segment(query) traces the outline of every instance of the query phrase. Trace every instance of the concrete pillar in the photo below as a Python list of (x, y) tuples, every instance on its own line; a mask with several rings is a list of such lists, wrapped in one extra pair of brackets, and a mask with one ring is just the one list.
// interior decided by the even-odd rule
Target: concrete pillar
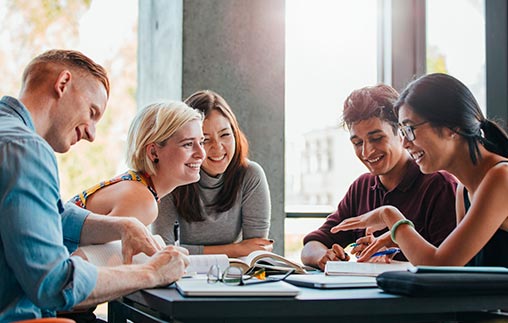
[(137, 106), (141, 108), (157, 100), (164, 99), (181, 100), (182, 92), (182, 38), (183, 0), (139, 0), (138, 53), (138, 73)]
[(250, 142), (250, 158), (262, 165), (267, 175), (271, 192), (272, 210), (272, 219), (270, 237), (276, 240), (274, 252), (282, 254), (284, 249), (284, 98), (285, 12), (285, 0), (184, 0), (181, 8), (182, 0), (140, 0), (138, 104), (142, 105), (156, 98), (184, 98), (197, 90), (211, 89), (221, 94), (228, 102), (236, 114), (241, 127)]
[(285, 4), (284, 0), (210, 0), (204, 1), (184, 0), (183, 35), (183, 98), (199, 89), (211, 89), (219, 93), (226, 99), (237, 116), (238, 120), (250, 143), (250, 158), (262, 165), (267, 175), (271, 192), (272, 208), (272, 219), (270, 237), (276, 240), (274, 252), (282, 254), (284, 249), (284, 106)]

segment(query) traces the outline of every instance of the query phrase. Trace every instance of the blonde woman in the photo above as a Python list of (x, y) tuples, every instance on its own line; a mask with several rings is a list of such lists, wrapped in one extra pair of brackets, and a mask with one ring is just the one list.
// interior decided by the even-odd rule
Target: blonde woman
[[(109, 180), (101, 182), (73, 197), (71, 201), (77, 205), (95, 213), (113, 216), (124, 216), (135, 217), (145, 225), (151, 224), (157, 217), (159, 199), (173, 191), (176, 187), (198, 181), (200, 177), (199, 170), (205, 156), (203, 146), (202, 115), (182, 102), (171, 101), (152, 104), (138, 112), (130, 127), (128, 134), (126, 159), (129, 170)], [(78, 323), (100, 322), (93, 312), (95, 308), (67, 312), (59, 312), (57, 316), (72, 318)], [(74, 254), (86, 258), (79, 248)]]
[(129, 170), (107, 181), (102, 182), (84, 191), (72, 198), (72, 202), (95, 213), (117, 216), (131, 216), (137, 218), (146, 225), (151, 224), (158, 215), (158, 200), (173, 191), (176, 187), (198, 181), (200, 177), (200, 167), (205, 156), (203, 145), (202, 118), (200, 113), (181, 102), (168, 102), (151, 104), (139, 112), (133, 121), (128, 132), (127, 149), (127, 163)]

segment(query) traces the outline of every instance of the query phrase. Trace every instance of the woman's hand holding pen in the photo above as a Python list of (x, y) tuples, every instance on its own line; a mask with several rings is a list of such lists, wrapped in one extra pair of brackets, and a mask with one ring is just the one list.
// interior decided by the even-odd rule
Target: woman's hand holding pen
[(385, 254), (375, 255), (376, 253), (381, 252), (388, 250), (395, 250), (396, 244), (393, 243), (390, 236), (390, 232), (385, 232), (385, 233), (373, 239), (369, 245), (365, 247), (359, 255), (357, 262), (390, 262), (397, 252)]
[(384, 255), (378, 256), (380, 257), (371, 258), (375, 253), (381, 250), (394, 245), (390, 237), (390, 231), (377, 238), (371, 240), (372, 233), (388, 227), (387, 223), (392, 223), (402, 216), (396, 208), (391, 206), (383, 206), (361, 215), (347, 219), (331, 229), (331, 233), (336, 233), (340, 231), (345, 231), (355, 229), (366, 229), (366, 237), (358, 239), (354, 249), (351, 251), (354, 253), (358, 252), (359, 257), (357, 261), (362, 262), (368, 261), (375, 262), (390, 262), (394, 255), (395, 254)]
[(375, 238), (372, 234), (368, 234), (358, 239), (353, 243), (350, 244), (345, 248), (347, 252), (350, 248), (349, 253), (356, 256), (358, 259), (361, 254), (367, 247), (369, 245), (375, 240)]

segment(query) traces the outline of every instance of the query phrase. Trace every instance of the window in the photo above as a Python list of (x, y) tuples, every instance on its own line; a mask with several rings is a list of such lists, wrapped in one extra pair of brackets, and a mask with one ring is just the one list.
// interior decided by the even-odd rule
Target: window
[[(472, 91), (484, 111), (486, 106), (486, 85), (485, 0), (431, 0), (415, 3), (390, 2), (364, 1), (353, 2), (320, 0), (311, 2), (305, 1), (290, 1), (286, 2), (286, 137), (286, 217), (285, 248), (286, 256), (299, 259), (302, 237), (322, 223), (324, 219), (292, 218), (292, 214), (311, 212), (316, 215), (333, 211), (351, 183), (357, 176), (366, 171), (354, 154), (346, 131), (338, 127), (343, 100), (354, 89), (376, 83), (378, 79), (393, 80), (395, 76), (405, 85), (415, 74), (439, 72), (451, 74), (465, 83)], [(398, 24), (409, 24), (414, 33), (414, 47), (395, 47), (390, 50), (397, 51), (415, 49), (414, 57), (407, 57), (408, 62), (392, 61), (393, 69), (388, 66), (378, 66), (377, 62), (389, 61), (397, 56), (386, 48), (376, 48), (381, 42), (376, 37), (382, 33), (401, 36), (388, 30), (381, 31), (378, 27), (382, 24), (396, 31), (404, 27)], [(421, 9), (425, 3), (425, 20), (396, 18), (389, 23), (378, 20), (378, 14), (390, 20), (388, 11), (380, 12), (378, 8), (385, 10), (396, 5), (396, 12), (405, 11), (402, 16)], [(377, 76), (377, 71), (387, 71), (393, 75)], [(386, 52), (392, 57), (377, 58)], [(418, 34), (419, 27), (426, 33)], [(415, 70), (406, 70), (412, 66), (413, 61)], [(426, 70), (422, 65), (425, 60)], [(425, 35), (426, 39), (418, 38)]]
[[(138, 4), (136, 0), (94, 1), (29, 1), (14, 0), (0, 2), (0, 39), (3, 44), (0, 49), (0, 63), (3, 81), (0, 85), (0, 93), (17, 96), (20, 86), (21, 74), (24, 68), (32, 58), (46, 50), (54, 48), (70, 48), (79, 50), (105, 67), (108, 72), (112, 86), (107, 110), (97, 127), (96, 139), (94, 143), (81, 142), (76, 145), (66, 154), (57, 155), (59, 165), (62, 199), (65, 201), (79, 191), (115, 175), (123, 165), (125, 142), (128, 127), (136, 111), (137, 35)], [(122, 7), (122, 14), (111, 16)]]
[[(343, 102), (352, 90), (377, 83), (377, 64), (378, 0), (355, 1), (317, 0), (313, 1), (299, 0), (286, 1), (286, 91), (285, 104), (286, 140), (285, 144), (286, 168), (285, 190), (286, 212), (322, 212), (329, 213), (334, 210), (353, 180), (366, 170), (355, 156), (347, 130), (339, 127)], [(286, 219), (285, 256), (298, 258), (301, 247), (301, 237), (322, 223), (323, 219), (291, 219)]]
[[(352, 149), (347, 131), (339, 127), (343, 102), (349, 93), (356, 88), (375, 84), (377, 80), (377, 1), (350, 1), (318, 0), (314, 1), (294, 0), (286, 2), (286, 193), (286, 212), (297, 212), (305, 210), (320, 211), (332, 211), (353, 180), (366, 169), (357, 161)], [(326, 196), (334, 196), (332, 201)]]
[(427, 36), (426, 51), (427, 73), (440, 72), (449, 74), (461, 80), (473, 93), (485, 114), (486, 100), (486, 76), (485, 55), (486, 51), (485, 34), (485, 0), (450, 0), (446, 1), (432, 0), (427, 0), (426, 17), (426, 32)]

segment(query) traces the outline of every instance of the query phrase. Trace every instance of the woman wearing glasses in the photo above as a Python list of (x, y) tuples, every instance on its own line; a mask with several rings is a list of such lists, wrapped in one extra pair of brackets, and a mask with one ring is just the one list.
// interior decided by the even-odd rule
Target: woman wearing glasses
[[(424, 173), (445, 170), (456, 176), (461, 183), (457, 190), (456, 200), (458, 225), (439, 247), (435, 247), (422, 238), (413, 228), (413, 224), (395, 207), (383, 206), (360, 216), (348, 219), (331, 229), (331, 233), (360, 228), (366, 228), (372, 232), (388, 227), (391, 231), (391, 239), (397, 243), (411, 263), (415, 265), (437, 265), (508, 266), (508, 135), (494, 122), (485, 118), (476, 100), (467, 87), (458, 80), (445, 74), (430, 74), (411, 82), (402, 93), (394, 108), (398, 116), (400, 132), (404, 139), (404, 145)], [(378, 250), (374, 244), (363, 251), (360, 261), (365, 261)]]

